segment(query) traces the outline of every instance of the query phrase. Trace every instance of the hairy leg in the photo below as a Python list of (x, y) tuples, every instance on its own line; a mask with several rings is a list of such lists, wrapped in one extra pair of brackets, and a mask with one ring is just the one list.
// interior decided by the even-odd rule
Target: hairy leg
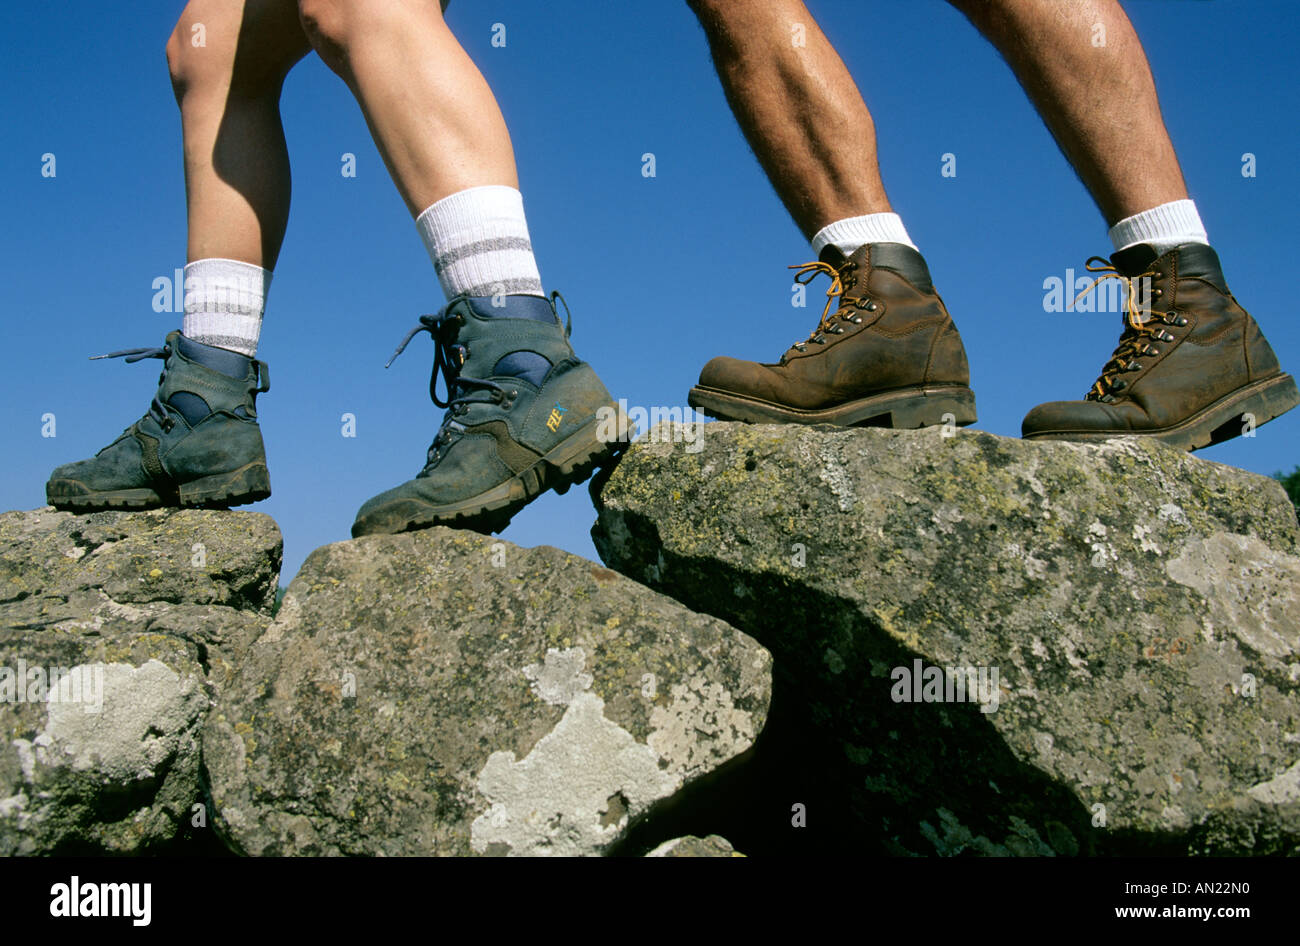
[(826, 224), (849, 217), (891, 211), (878, 167), (874, 123), (858, 89), (842, 61), (801, 0), (688, 0), (706, 33), (715, 66), (730, 105), (750, 145), (790, 214), (809, 239)]
[(1188, 197), (1182, 173), (1162, 117), (1152, 75), (1142, 45), (1118, 0), (950, 0), (1005, 57), (1058, 143), (1110, 224), (1162, 204)]
[(506, 125), (489, 86), (443, 21), (439, 0), (298, 0), (302, 24), (313, 45), (327, 65), (349, 85), (361, 107), (387, 166), (413, 217), (443, 197), (478, 185), (518, 186), (513, 150)]
[(296, 0), (191, 0), (181, 15), (165, 50), (182, 119), (188, 218), (188, 261), (215, 257), (233, 259), (272, 270), (284, 236), (290, 199), (289, 160), (279, 113), (280, 90), (288, 70), (311, 49), (299, 23)]

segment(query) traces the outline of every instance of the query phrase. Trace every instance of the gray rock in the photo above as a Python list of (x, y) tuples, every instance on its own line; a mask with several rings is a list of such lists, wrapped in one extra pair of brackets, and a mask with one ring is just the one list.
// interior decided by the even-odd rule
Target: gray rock
[(780, 680), (833, 740), (851, 792), (850, 812), (809, 812), (809, 824), (857, 822), (897, 853), (1295, 853), (1300, 840), (1300, 567), (1296, 514), (1279, 483), (1130, 438), (1092, 445), (1019, 441), (977, 432), (812, 428), (709, 424), (686, 450), (679, 432), (661, 429), (631, 450), (604, 486), (594, 538), (605, 563), (700, 610), (723, 618), (771, 648)]
[(255, 513), (166, 510), (131, 513), (108, 512), (79, 516), (47, 509), (0, 514), (0, 805), (0, 854), (77, 853), (143, 853), (164, 848), (206, 815), (200, 773), (199, 730), (213, 690), (221, 686), (244, 647), (268, 625), (283, 544), (273, 520)]
[(744, 855), (736, 851), (729, 841), (719, 835), (710, 835), (706, 837), (687, 836), (664, 842), (646, 855), (648, 857), (680, 858), (685, 857), (743, 857)]
[(472, 533), (438, 528), (396, 536), (372, 536), (315, 550), (289, 587), (277, 619), (245, 653), (240, 670), (224, 689), (204, 731), (204, 758), (221, 831), (235, 851), (257, 855), (555, 855), (607, 853), (639, 815), (747, 749), (764, 724), (770, 695), (770, 656), (763, 648), (718, 620), (697, 614), (607, 569), (551, 547), (525, 549)]

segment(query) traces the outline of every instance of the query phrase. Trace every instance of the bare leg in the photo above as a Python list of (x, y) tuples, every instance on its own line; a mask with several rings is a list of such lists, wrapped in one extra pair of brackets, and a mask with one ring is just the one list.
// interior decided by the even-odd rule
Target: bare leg
[(1003, 54), (1110, 225), (1161, 204), (1188, 197), (1176, 154), (1164, 125), (1150, 68), (1138, 37), (1117, 0), (950, 0)]
[(273, 269), (284, 236), (290, 199), (289, 160), (279, 113), (279, 95), (288, 70), (311, 49), (298, 21), (296, 0), (191, 0), (184, 10), (167, 45), (167, 59), (182, 116), (188, 216), (188, 261), (217, 256)]
[[(188, 260), (220, 257), (271, 269), (284, 234), (289, 198), (288, 162), (277, 102), (284, 75), (309, 49), (298, 22), (295, 0), (190, 0), (166, 45), (166, 55), (182, 118), (189, 232)], [(257, 421), (256, 398), (264, 390), (265, 368), (250, 357), (257, 337), (230, 336), (239, 348), (188, 331), (182, 338), (169, 333), (167, 345), (148, 353), (162, 358), (166, 366), (148, 412), (93, 458), (57, 467), (47, 484), (47, 500), (62, 509), (154, 508), (161, 506), (238, 506), (270, 496), (270, 483), (262, 437)]]
[[(878, 167), (874, 122), (847, 69), (801, 0), (688, 0), (707, 35), (713, 60), (728, 100), (746, 138), (790, 214), (807, 238), (837, 219), (891, 210)], [(798, 27), (806, 45), (796, 45)]]
[(506, 125), (490, 88), (444, 22), (438, 0), (298, 0), (303, 26), (322, 59), (349, 85), (360, 105), (387, 166), (413, 217), (442, 197), (482, 184), (518, 187), (513, 151)]

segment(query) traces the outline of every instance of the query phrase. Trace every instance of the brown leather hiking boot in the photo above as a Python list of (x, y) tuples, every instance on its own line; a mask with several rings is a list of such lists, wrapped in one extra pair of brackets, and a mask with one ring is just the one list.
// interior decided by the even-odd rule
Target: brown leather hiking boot
[(864, 245), (846, 258), (833, 244), (823, 251), (822, 260), (797, 267), (796, 279), (805, 284), (820, 273), (832, 277), (827, 306), (817, 328), (807, 340), (791, 346), (776, 364), (752, 362), (716, 356), (703, 368), (698, 385), (691, 389), (688, 400), (692, 407), (718, 419), (763, 423), (790, 423), (915, 428), (951, 422), (963, 426), (976, 421), (974, 395), (969, 386), (969, 366), (962, 341), (944, 305), (934, 289), (923, 257), (911, 247), (894, 242)]
[[(1126, 435), (1150, 435), (1180, 449), (1193, 450), (1227, 440), (1276, 417), (1300, 403), (1295, 379), (1281, 371), (1277, 358), (1252, 317), (1237, 302), (1226, 286), (1217, 254), (1207, 245), (1189, 242), (1158, 256), (1146, 243), (1115, 253), (1109, 264), (1099, 256), (1088, 260), (1090, 271), (1103, 273), (1093, 286), (1108, 278), (1120, 278), (1127, 286), (1129, 300), (1118, 347), (1084, 400), (1051, 402), (1034, 407), (1024, 419), (1021, 432), (1025, 438), (1097, 440)], [(1132, 281), (1150, 279), (1147, 315), (1142, 312)]]

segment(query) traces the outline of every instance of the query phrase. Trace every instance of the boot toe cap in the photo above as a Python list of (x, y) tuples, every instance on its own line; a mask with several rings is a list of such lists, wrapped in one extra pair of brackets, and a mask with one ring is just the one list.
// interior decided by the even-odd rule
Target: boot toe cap
[(52, 471), (46, 486), (47, 498), (87, 496), (98, 492), (125, 489), (139, 488), (149, 484), (137, 464), (111, 462), (122, 458), (112, 457), (106, 463), (99, 457), (61, 465)]
[(710, 360), (701, 371), (699, 386), (713, 390), (751, 398), (779, 403), (796, 403), (802, 407), (810, 386), (802, 387), (788, 384), (771, 365), (722, 356)]
[(1071, 434), (1123, 436), (1135, 432), (1127, 417), (1111, 405), (1096, 401), (1055, 401), (1041, 404), (1031, 409), (1022, 422), (1022, 437), (1057, 437), (1068, 438)]
[(726, 356), (719, 356), (711, 359), (701, 370), (699, 381), (701, 386), (723, 390), (746, 390), (759, 366), (755, 363)]

